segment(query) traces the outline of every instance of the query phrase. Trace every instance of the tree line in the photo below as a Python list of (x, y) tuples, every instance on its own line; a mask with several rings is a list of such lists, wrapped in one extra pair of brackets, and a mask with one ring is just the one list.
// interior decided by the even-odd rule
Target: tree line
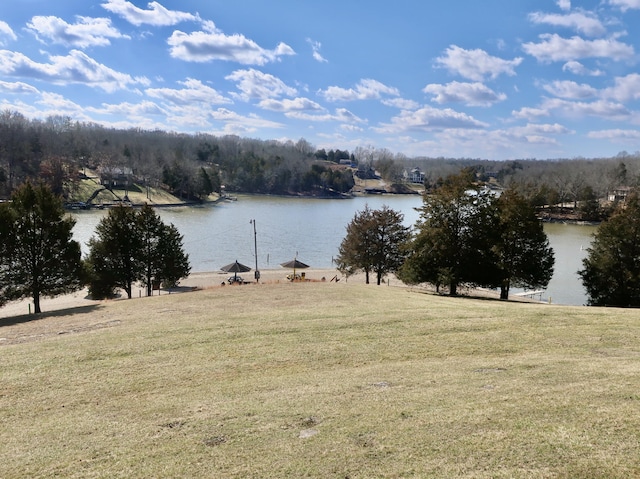
[(139, 210), (123, 206), (114, 207), (98, 224), (95, 235), (89, 242), (90, 251), (87, 259), (82, 259), (79, 243), (71, 238), (75, 221), (64, 211), (62, 198), (54, 193), (49, 186), (41, 183), (36, 185), (26, 182), (15, 190), (10, 202), (0, 203), (0, 307), (9, 301), (32, 298), (35, 313), (41, 313), (40, 301), (42, 297), (52, 297), (76, 291), (89, 284), (89, 293), (94, 299), (112, 297), (118, 288), (123, 288), (130, 299), (132, 294), (132, 285), (137, 282), (145, 286), (149, 296), (154, 285), (173, 286), (191, 272), (188, 257), (184, 252), (182, 237), (174, 226), (165, 224), (150, 206), (145, 206)]
[(324, 195), (338, 194), (350, 191), (354, 184), (352, 172), (347, 166), (340, 166), (338, 158), (333, 154), (334, 161), (314, 155), (314, 147), (304, 140), (283, 142), (256, 140), (229, 135), (220, 137), (206, 134), (185, 134), (137, 129), (120, 130), (86, 122), (73, 122), (69, 117), (50, 117), (45, 120), (30, 120), (18, 112), (5, 111), (0, 114), (0, 198), (9, 198), (15, 188), (28, 180), (46, 182), (57, 195), (70, 196), (78, 183), (78, 171), (127, 169), (143, 184), (162, 188), (183, 199), (199, 200), (211, 192), (220, 192), (222, 185), (229, 192)]
[(460, 285), (500, 288), (500, 299), (508, 299), (510, 287), (545, 288), (552, 276), (555, 257), (532, 203), (513, 188), (498, 196), (480, 186), (472, 169), (467, 169), (456, 175), (448, 176), (429, 195), (425, 195), (420, 212), (420, 218), (412, 234), (402, 224), (403, 215), (386, 207), (378, 211), (365, 210), (357, 213), (347, 228), (347, 233), (341, 244), (336, 262), (339, 270), (347, 275), (364, 270), (368, 284), (370, 271), (376, 273), (378, 285), (386, 274), (393, 272), (404, 282), (409, 284), (430, 283), (438, 289), (447, 288), (450, 295), (456, 295)]
[(44, 180), (57, 195), (70, 195), (78, 181), (78, 170), (127, 168), (145, 185), (164, 188), (179, 197), (196, 201), (224, 188), (230, 192), (306, 195), (336, 195), (350, 192), (354, 186), (354, 167), (364, 179), (373, 170), (389, 185), (403, 182), (406, 171), (418, 166), (424, 174), (424, 186), (428, 189), (437, 186), (438, 180), (472, 167), (479, 181), (494, 182), (499, 186), (517, 188), (538, 206), (570, 204), (580, 209), (581, 218), (596, 221), (609, 215), (613, 210), (602, 209), (598, 201), (618, 186), (634, 187), (640, 185), (640, 154), (623, 152), (609, 158), (573, 158), (546, 160), (526, 158), (500, 161), (477, 158), (412, 157), (371, 146), (359, 146), (352, 150), (317, 148), (303, 138), (296, 141), (259, 140), (231, 135), (187, 134), (155, 130), (109, 128), (93, 123), (72, 121), (69, 117), (59, 116), (30, 120), (18, 112), (4, 111), (0, 113), (0, 198), (8, 198), (16, 188), (26, 181)]
[[(377, 285), (388, 274), (393, 273), (406, 284), (431, 283), (439, 292), (443, 287), (451, 295), (457, 295), (460, 285), (500, 289), (500, 299), (508, 299), (510, 288), (517, 287), (531, 289), (546, 288), (553, 274), (555, 257), (531, 199), (513, 187), (498, 196), (479, 186), (472, 168), (442, 179), (431, 193), (424, 197), (419, 219), (412, 231), (403, 226), (403, 215), (385, 206), (379, 210), (372, 210), (368, 207), (357, 213), (347, 227), (336, 261), (337, 268), (348, 276), (362, 270), (366, 276), (366, 283), (370, 283), (370, 274), (376, 274)], [(640, 307), (640, 188), (635, 188), (626, 200), (618, 203), (610, 217), (600, 225), (583, 261), (583, 269), (577, 272), (587, 293), (587, 305), (595, 306)]]

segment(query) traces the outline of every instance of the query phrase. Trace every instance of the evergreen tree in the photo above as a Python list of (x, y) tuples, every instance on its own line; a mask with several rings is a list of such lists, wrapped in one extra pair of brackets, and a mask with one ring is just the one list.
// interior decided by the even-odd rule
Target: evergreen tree
[(153, 283), (156, 278), (161, 267), (162, 258), (159, 252), (159, 244), (164, 225), (161, 219), (149, 205), (144, 205), (140, 211), (136, 213), (136, 229), (140, 237), (140, 249), (136, 257), (140, 265), (140, 280), (142, 285), (146, 287), (147, 296), (151, 296)]
[(99, 297), (106, 291), (112, 290), (117, 287), (124, 289), (128, 298), (132, 298), (132, 286), (141, 276), (141, 265), (138, 259), (142, 246), (134, 209), (126, 206), (118, 206), (109, 210), (108, 214), (100, 221), (96, 228), (96, 236), (89, 240), (90, 253), (88, 259), (89, 268), (92, 274), (90, 293)]
[(159, 263), (159, 267), (156, 273), (156, 280), (161, 282), (164, 287), (174, 287), (178, 284), (179, 280), (188, 276), (191, 268), (188, 256), (184, 251), (183, 242), (183, 237), (172, 223), (162, 227), (158, 244), (158, 256), (162, 259)]
[(11, 203), (3, 204), (0, 209), (0, 240), (1, 244), (0, 253), (0, 303), (31, 297), (33, 301), (35, 314), (41, 312), (40, 297), (53, 297), (79, 290), (82, 286), (82, 269), (80, 245), (72, 239), (72, 229), (76, 221), (65, 215), (61, 198), (53, 193), (50, 188), (44, 185), (33, 186), (28, 181), (14, 192)]
[(370, 283), (370, 273), (376, 273), (376, 281), (379, 286), (383, 278), (389, 273), (397, 271), (404, 261), (403, 247), (409, 236), (409, 229), (402, 225), (403, 215), (385, 206), (380, 210), (372, 210), (366, 205), (364, 210), (355, 214), (353, 219), (347, 227), (347, 234), (341, 243), (338, 256), (335, 261), (339, 271), (348, 276), (359, 271), (364, 271), (366, 284)]
[(614, 215), (606, 222), (601, 224), (588, 251), (588, 255), (583, 261), (584, 269), (578, 272), (582, 279), (583, 284), (587, 292), (589, 305), (600, 306), (640, 307), (640, 198), (636, 192), (627, 198), (626, 205), (621, 205)]
[(196, 185), (196, 194), (200, 200), (207, 198), (214, 190), (214, 186), (212, 181), (210, 177), (205, 168), (201, 167), (198, 172), (198, 175)]
[(500, 299), (508, 299), (509, 291), (511, 286), (535, 289), (547, 286), (553, 274), (554, 254), (542, 225), (536, 214), (535, 207), (514, 189), (508, 189), (498, 199), (499, 224), (497, 229), (499, 233), (498, 240), (494, 248), (498, 261), (497, 265), (502, 273), (501, 290)]
[(491, 249), (496, 229), (496, 216), (491, 195), (474, 185), (473, 171), (468, 169), (439, 181), (430, 195), (425, 196), (417, 227), (417, 232), (411, 243), (408, 256), (399, 273), (402, 280), (410, 284), (426, 282), (433, 284), (438, 288), (443, 285), (448, 286), (450, 295), (456, 295), (460, 284), (477, 285), (495, 287), (500, 283), (495, 257)]
[(150, 205), (145, 205), (137, 214), (138, 229), (141, 239), (141, 249), (138, 259), (140, 261), (142, 274), (140, 280), (147, 290), (147, 296), (151, 296), (153, 283), (162, 284), (166, 286), (175, 286), (180, 279), (188, 276), (190, 269), (188, 257), (184, 252), (182, 241), (182, 237), (174, 225), (166, 225)]
[(87, 261), (91, 274), (90, 294), (94, 297), (111, 297), (117, 288), (123, 288), (131, 299), (133, 283), (139, 282), (146, 287), (147, 295), (151, 295), (154, 283), (174, 286), (182, 278), (188, 276), (190, 269), (188, 257), (184, 252), (181, 236), (174, 225), (165, 225), (150, 205), (145, 205), (137, 213), (133, 208), (122, 207), (112, 208), (96, 227), (97, 236), (89, 241), (90, 253)]

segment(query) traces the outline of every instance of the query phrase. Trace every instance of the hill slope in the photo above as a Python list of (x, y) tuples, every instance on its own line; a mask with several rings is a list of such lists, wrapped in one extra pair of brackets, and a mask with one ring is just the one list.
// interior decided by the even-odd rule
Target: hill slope
[(219, 288), (196, 292), (106, 303), (47, 315), (28, 324), (19, 318), (0, 320), (2, 364), (0, 477), (320, 477), (324, 478), (419, 477), (631, 477), (640, 475), (640, 393), (640, 311), (592, 309), (439, 297), (399, 288), (324, 283), (282, 283)]

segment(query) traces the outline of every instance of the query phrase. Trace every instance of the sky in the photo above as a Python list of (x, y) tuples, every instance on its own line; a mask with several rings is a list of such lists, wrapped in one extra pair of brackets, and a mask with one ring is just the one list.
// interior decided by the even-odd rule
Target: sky
[(372, 0), (361, 2), (354, 0), (165, 0), (149, 2), (136, 0), (4, 0), (0, 6), (0, 111), (17, 111), (34, 120), (58, 115), (120, 129), (134, 128), (297, 142), (302, 137), (316, 148), (356, 151), (356, 147), (382, 149), (412, 157), (456, 157), (489, 159), (607, 157), (640, 150), (640, 0), (446, 0)]

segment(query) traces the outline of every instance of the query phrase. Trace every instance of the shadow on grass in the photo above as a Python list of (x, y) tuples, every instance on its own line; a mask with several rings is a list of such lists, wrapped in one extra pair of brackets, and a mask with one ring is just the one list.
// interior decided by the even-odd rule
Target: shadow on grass
[(97, 305), (92, 305), (66, 308), (53, 311), (47, 311), (37, 314), (26, 314), (4, 318), (0, 318), (0, 328), (14, 325), (24, 323), (37, 321), (50, 318), (88, 314), (94, 313), (104, 307), (101, 305), (95, 304)]

